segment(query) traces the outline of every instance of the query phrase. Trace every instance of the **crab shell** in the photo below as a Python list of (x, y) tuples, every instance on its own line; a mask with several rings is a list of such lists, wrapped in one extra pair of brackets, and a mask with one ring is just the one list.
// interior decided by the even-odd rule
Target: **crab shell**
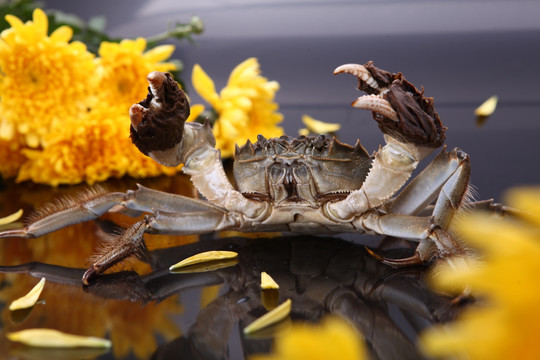
[(267, 139), (262, 136), (258, 136), (258, 141), (253, 144), (249, 141), (241, 147), (237, 147), (235, 156), (233, 169), (235, 181), (238, 189), (245, 197), (262, 201), (274, 201), (277, 205), (284, 201), (302, 202), (306, 201), (313, 206), (329, 200), (343, 199), (352, 191), (360, 188), (365, 179), (371, 165), (371, 158), (358, 141), (354, 147), (322, 135), (317, 137), (308, 137), (302, 136), (295, 138), (284, 136), (279, 138)]

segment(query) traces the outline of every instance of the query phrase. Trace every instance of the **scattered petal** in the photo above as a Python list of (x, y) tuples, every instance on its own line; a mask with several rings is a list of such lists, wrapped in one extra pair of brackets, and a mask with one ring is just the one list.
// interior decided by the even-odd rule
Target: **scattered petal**
[(483, 103), (477, 108), (475, 110), (475, 115), (478, 116), (488, 116), (492, 115), (496, 108), (498, 100), (498, 98), (496, 95), (492, 96)]
[(338, 123), (329, 123), (317, 120), (308, 115), (302, 115), (302, 121), (309, 131), (316, 134), (325, 134), (334, 133), (338, 131), (342, 126)]
[(12, 311), (29, 308), (34, 306), (38, 300), (41, 293), (43, 289), (45, 284), (46, 278), (43, 277), (32, 289), (29, 293), (22, 297), (13, 301), (10, 305), (8, 309)]
[(269, 274), (265, 272), (261, 272), (261, 288), (264, 289), (279, 289), (279, 286)]
[(250, 334), (258, 331), (271, 325), (275, 324), (284, 319), (290, 314), (292, 301), (288, 299), (283, 303), (272, 310), (273, 311), (268, 312), (243, 329), (244, 334)]
[(183, 267), (170, 270), (171, 272), (176, 274), (193, 273), (198, 273), (205, 272), (214, 271), (225, 268), (234, 266), (238, 264), (238, 258), (231, 258), (233, 259), (211, 260), (205, 261), (205, 262), (182, 266)]
[(495, 94), (494, 96), (492, 96), (483, 103), (477, 108), (476, 108), (474, 112), (476, 116), (477, 117), (476, 122), (478, 126), (482, 126), (484, 124), (488, 117), (492, 115), (496, 108), (498, 100), (498, 98)]
[(178, 263), (171, 266), (168, 270), (175, 270), (192, 265), (206, 262), (210, 262), (220, 260), (231, 259), (236, 258), (238, 254), (232, 251), (208, 251), (201, 253), (197, 254), (185, 259)]
[(20, 209), (18, 211), (12, 214), (2, 218), (0, 218), (0, 226), (4, 225), (9, 224), (16, 221), (20, 219), (23, 213), (23, 211), (24, 210)]
[(9, 333), (7, 335), (8, 339), (15, 342), (20, 342), (26, 345), (37, 347), (56, 348), (91, 347), (94, 348), (111, 348), (111, 340), (94, 337), (88, 337), (64, 333), (57, 330), (44, 328), (42, 329), (30, 329)]

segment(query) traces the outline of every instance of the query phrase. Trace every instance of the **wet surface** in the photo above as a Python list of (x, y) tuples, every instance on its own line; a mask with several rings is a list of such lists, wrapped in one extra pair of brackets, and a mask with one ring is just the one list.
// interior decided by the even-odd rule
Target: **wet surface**
[[(82, 285), (81, 278), (90, 257), (99, 250), (99, 235), (102, 230), (109, 231), (112, 223), (126, 225), (136, 220), (120, 214), (107, 214), (101, 222), (78, 224), (37, 239), (5, 239), (1, 241), (0, 292), (1, 312), (0, 358), (67, 359), (89, 358), (110, 359), (166, 359), (179, 357), (210, 359), (241, 359), (250, 355), (270, 351), (273, 337), (292, 321), (316, 322), (328, 314), (336, 314), (350, 320), (365, 336), (373, 358), (390, 359), (406, 354), (410, 359), (423, 358), (415, 344), (417, 334), (431, 324), (453, 319), (460, 305), (453, 303), (450, 297), (434, 294), (425, 285), (426, 269), (422, 267), (397, 270), (380, 263), (366, 252), (365, 245), (377, 246), (381, 238), (350, 235), (346, 241), (337, 237), (272, 235), (268, 237), (250, 239), (229, 234), (211, 234), (200, 238), (189, 236), (145, 236), (147, 249), (136, 258), (117, 266), (106, 274), (95, 278), (88, 287)], [(51, 350), (35, 349), (7, 341), (5, 334), (16, 330), (45, 327), (81, 335), (111, 338), (113, 345), (112, 350)], [(44, 201), (80, 191), (83, 187), (50, 188), (27, 184), (16, 185), (8, 183), (1, 193), (4, 214), (20, 207), (27, 213)], [(175, 274), (168, 271), (169, 266), (189, 256), (207, 250), (231, 250), (239, 253), (236, 265), (212, 271)], [(243, 335), (243, 328), (272, 307), (286, 300), (292, 299), (292, 311), (288, 320), (267, 332), (250, 336)], [(10, 302), (27, 293), (42, 276), (48, 279), (39, 302), (29, 311), (10, 312), (7, 307)], [(180, 176), (142, 181), (144, 185), (163, 190), (189, 194), (192, 190), (186, 177)], [(260, 275), (262, 271), (269, 273), (281, 287), (270, 299), (260, 288)], [(134, 187), (134, 181), (108, 181), (108, 187), (120, 190)]]

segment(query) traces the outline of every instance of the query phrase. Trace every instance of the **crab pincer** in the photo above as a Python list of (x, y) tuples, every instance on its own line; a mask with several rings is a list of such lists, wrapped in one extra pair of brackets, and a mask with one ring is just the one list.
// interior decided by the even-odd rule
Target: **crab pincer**
[(335, 69), (334, 74), (347, 73), (355, 75), (358, 79), (358, 89), (369, 94), (360, 97), (352, 103), (354, 107), (373, 111), (373, 116), (382, 132), (402, 142), (416, 145), (435, 148), (441, 146), (445, 140), (445, 129), (437, 113), (434, 109), (433, 98), (424, 97), (423, 89), (419, 90), (412, 84), (405, 79), (402, 73), (392, 73), (375, 67), (371, 60), (364, 65), (350, 64), (342, 65)]
[(132, 105), (129, 112), (131, 121), (130, 133), (132, 141), (142, 153), (149, 156), (153, 152), (165, 151), (174, 147), (182, 140), (184, 125), (190, 113), (190, 109), (187, 97), (170, 74), (156, 71), (149, 73), (147, 77), (149, 85), (147, 98), (137, 104)]

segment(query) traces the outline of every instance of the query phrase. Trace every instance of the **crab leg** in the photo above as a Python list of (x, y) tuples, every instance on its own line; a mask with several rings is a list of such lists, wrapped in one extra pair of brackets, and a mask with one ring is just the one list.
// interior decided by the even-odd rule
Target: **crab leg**
[(369, 209), (379, 206), (385, 202), (388, 198), (400, 189), (410, 177), (413, 171), (421, 160), (434, 150), (433, 148), (417, 146), (410, 144), (403, 143), (388, 135), (385, 136), (387, 144), (377, 152), (371, 169), (361, 189), (354, 191), (345, 199), (341, 201), (326, 203), (324, 207), (325, 213), (332, 219), (338, 221), (350, 221), (355, 217), (365, 212)]
[(96, 257), (90, 267), (84, 274), (82, 279), (84, 284), (88, 284), (91, 277), (103, 272), (115, 264), (127, 258), (141, 250), (144, 242), (143, 237), (144, 233), (152, 233), (182, 235), (195, 235), (213, 232), (230, 228), (237, 224), (234, 214), (223, 211), (204, 211), (185, 213), (180, 213), (156, 212), (155, 214), (146, 216), (145, 219), (136, 223), (117, 236), (111, 236), (102, 250), (102, 254)]
[[(420, 263), (430, 260), (433, 250), (431, 245), (436, 245), (438, 257), (447, 257), (462, 254), (465, 250), (462, 245), (457, 242), (448, 234), (447, 230), (458, 209), (463, 208), (462, 202), (466, 199), (469, 186), (470, 167), (469, 156), (456, 149), (450, 154), (460, 163), (440, 188), (440, 192), (434, 207), (429, 223), (423, 225), (417, 220), (410, 219), (404, 215), (392, 213), (380, 216), (374, 215), (363, 220), (362, 224), (367, 228), (372, 229), (381, 234), (404, 237), (412, 239), (418, 239), (420, 243), (413, 257), (395, 260), (378, 257), (385, 263), (396, 266), (411, 265)], [(433, 177), (443, 176), (454, 166), (446, 167), (440, 168), (441, 173), (437, 173), (436, 168), (426, 168), (424, 173), (420, 174), (417, 181), (411, 183), (408, 190), (402, 198), (398, 198), (394, 204), (397, 209), (404, 210), (410, 205), (418, 205), (414, 202), (423, 203), (429, 199), (431, 195), (415, 198), (410, 195), (422, 189), (426, 180)], [(408, 216), (417, 219), (427, 219), (423, 217)], [(418, 206), (411, 206), (413, 210)], [(402, 216), (404, 221), (399, 221)], [(405, 200), (411, 200), (410, 204)], [(413, 235), (417, 232), (418, 236)]]
[(468, 161), (468, 157), (464, 156), (457, 148), (450, 152), (441, 151), (430, 164), (401, 191), (388, 210), (388, 212), (400, 214), (416, 215), (423, 210), (436, 199), (442, 187), (456, 171), (463, 161)]
[(125, 193), (119, 192), (108, 193), (101, 189), (89, 191), (74, 199), (66, 198), (56, 203), (46, 205), (29, 217), (29, 224), (21, 229), (16, 229), (0, 232), (0, 238), (15, 237), (36, 238), (74, 224), (96, 219), (110, 210), (118, 211), (133, 210), (132, 212), (127, 211), (126, 214), (138, 216), (142, 212), (162, 211), (167, 212), (206, 212), (223, 213), (225, 210), (203, 201), (182, 196), (149, 189), (139, 184), (137, 190), (129, 190)]

